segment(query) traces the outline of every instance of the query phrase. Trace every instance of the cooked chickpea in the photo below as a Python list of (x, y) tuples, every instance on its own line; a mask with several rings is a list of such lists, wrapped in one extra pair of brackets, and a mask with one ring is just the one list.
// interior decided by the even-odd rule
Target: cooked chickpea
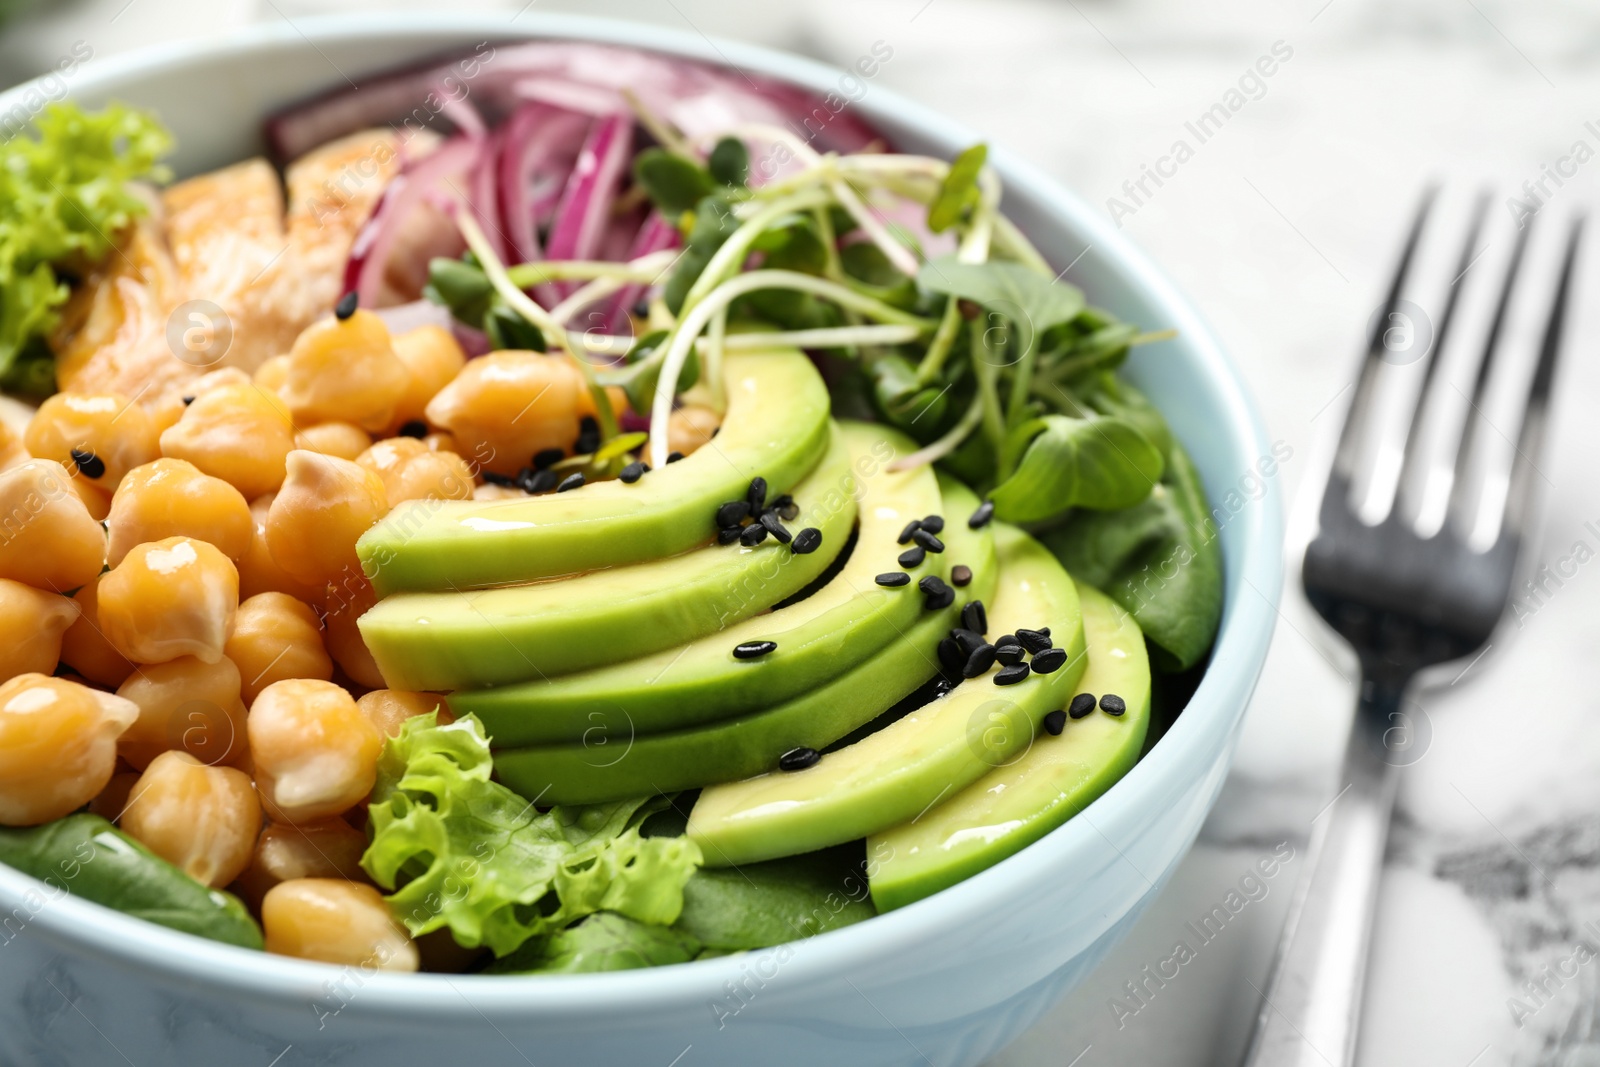
[(670, 450), (680, 452), (687, 456), (711, 440), (720, 425), (721, 418), (712, 409), (697, 405), (687, 405), (672, 412), (669, 418), (668, 435)]
[(81, 587), (72, 599), (78, 610), (78, 618), (70, 624), (63, 636), (60, 657), (61, 662), (88, 680), (99, 685), (117, 687), (134, 671), (134, 664), (113, 647), (104, 635), (98, 615), (98, 590), (104, 574)]
[(297, 432), (295, 436), (295, 448), (316, 452), (354, 461), (372, 445), (372, 439), (366, 431), (348, 422), (325, 422)]
[(326, 631), (325, 637), (328, 650), (345, 675), (363, 688), (374, 689), (383, 687), (386, 683), (358, 628), (358, 618), (376, 603), (370, 584), (363, 577), (358, 580), (330, 587), (326, 600), (327, 614), (324, 620)]
[(432, 693), (401, 690), (376, 689), (359, 698), (357, 705), (378, 730), (387, 738), (398, 737), (404, 724), (409, 719), (437, 711), (439, 724), (453, 723), (454, 718), (443, 695)]
[(368, 845), (366, 835), (340, 818), (300, 826), (270, 824), (262, 831), (256, 843), (250, 864), (236, 882), (240, 895), (258, 909), (265, 894), (278, 883), (302, 878), (326, 878), (365, 883), (367, 877), (359, 863)]
[(53, 674), (60, 660), (64, 634), (80, 614), (74, 601), (60, 594), (45, 591), (8, 579), (0, 579), (0, 681), (26, 673)]
[(329, 682), (297, 678), (277, 682), (265, 688), (251, 706), (247, 722), (250, 749), (264, 808), (274, 821), (300, 824), (335, 817), (361, 801), (373, 787), (383, 738), (344, 689)]
[(112, 493), (80, 475), (71, 478), (71, 485), (92, 518), (99, 522), (108, 518), (113, 497)]
[(353, 462), (298, 449), (288, 457), (288, 476), (270, 506), (266, 527), (267, 545), (275, 561), (294, 578), (307, 583), (329, 583), (362, 570), (355, 549), (357, 539), (389, 510), (381, 478)]
[(254, 533), (249, 547), (238, 563), (241, 599), (246, 599), (264, 592), (283, 592), (309, 604), (321, 603), (323, 596), (323, 585), (302, 582), (289, 575), (272, 557), (266, 538), (266, 523), (275, 494), (266, 494), (251, 502), (250, 509), (254, 526)]
[(438, 325), (428, 324), (396, 335), (391, 339), (394, 352), (410, 373), (407, 387), (397, 403), (388, 428), (391, 434), (410, 421), (423, 419), (427, 403), (458, 375), (467, 362), (465, 354), (450, 331)]
[(279, 592), (264, 592), (241, 602), (224, 650), (228, 659), (237, 664), (243, 680), (243, 698), (248, 703), (254, 701), (261, 691), (274, 682), (295, 678), (308, 678), (326, 681), (332, 678), (333, 663), (324, 646), (319, 619), (310, 607), (292, 596)]
[(490, 470), (513, 476), (536, 452), (549, 448), (571, 449), (578, 435), (582, 416), (596, 412), (582, 375), (568, 357), (521, 351), (500, 351), (473, 360), (428, 403), (426, 414), (429, 422), (450, 430), (463, 450)]
[(248, 499), (277, 489), (285, 477), (285, 458), (293, 446), (293, 426), (288, 410), (275, 394), (253, 385), (225, 385), (196, 398), (185, 410), (181, 419), (160, 435), (161, 454), (191, 462), (203, 472), (229, 482)]
[(235, 768), (208, 766), (185, 752), (168, 751), (156, 757), (133, 788), (120, 824), (123, 831), (201, 883), (216, 888), (227, 885), (248, 866), (262, 822), (261, 805), (249, 776)]
[(470, 499), (476, 481), (465, 461), (453, 453), (430, 451), (423, 440), (397, 436), (377, 442), (357, 459), (358, 463), (379, 476), (385, 485), (387, 503), (393, 507), (404, 501), (416, 499)]
[(31, 458), (22, 440), (22, 434), (25, 430), (25, 426), (20, 429), (15, 429), (6, 421), (0, 419), (0, 470), (8, 469), (27, 461)]
[(233, 563), (214, 546), (188, 537), (172, 537), (135, 547), (104, 578), (98, 590), (98, 620), (109, 643), (134, 663), (161, 663), (189, 654), (211, 664), (222, 658), (224, 644), (238, 605), (238, 575)]
[(458, 453), (454, 436), (447, 432), (435, 432), (427, 435), (422, 439), (430, 451)]
[(335, 964), (401, 972), (418, 970), (418, 950), (377, 890), (369, 885), (322, 878), (305, 878), (282, 882), (266, 893), (261, 908), (266, 950), (277, 954)]
[(247, 758), (246, 708), (241, 696), (241, 670), (227, 658), (208, 664), (189, 655), (160, 664), (148, 665), (122, 683), (117, 693), (139, 708), (139, 718), (120, 738), (118, 748), (123, 759), (137, 769), (146, 769), (162, 752), (183, 750), (206, 765), (242, 765)]
[(117, 393), (88, 394), (57, 393), (44, 402), (30, 421), (23, 440), (29, 452), (37, 458), (53, 460), (64, 465), (75, 465), (85, 478), (106, 489), (114, 489), (127, 471), (160, 456), (156, 427), (146, 410)]
[(281, 393), (297, 421), (306, 424), (345, 419), (369, 431), (381, 431), (389, 425), (397, 405), (409, 386), (410, 372), (394, 351), (386, 324), (374, 313), (360, 309), (346, 319), (324, 319), (304, 329), (289, 352), (287, 381)]
[(257, 369), (253, 378), (254, 384), (260, 387), (280, 394), (287, 383), (289, 375), (289, 358), (288, 353), (268, 358)]
[(0, 576), (60, 592), (69, 592), (94, 579), (101, 572), (106, 552), (105, 533), (73, 489), (71, 477), (63, 466), (55, 461), (35, 459), (0, 473)]
[(117, 489), (108, 519), (108, 561), (114, 568), (134, 546), (174, 536), (188, 536), (212, 545), (234, 561), (240, 559), (249, 547), (254, 525), (247, 500), (227, 481), (204, 474), (188, 461), (163, 458), (132, 470)]
[(27, 673), (0, 684), (0, 826), (30, 826), (60, 818), (91, 800), (106, 787), (115, 769), (117, 739), (137, 717), (138, 709), (128, 700), (68, 680)]

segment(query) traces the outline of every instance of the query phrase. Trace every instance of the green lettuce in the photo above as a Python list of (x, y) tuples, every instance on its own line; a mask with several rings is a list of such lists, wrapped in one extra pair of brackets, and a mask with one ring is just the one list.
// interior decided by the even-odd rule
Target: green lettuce
[(0, 143), (0, 378), (31, 383), (41, 379), (37, 369), (18, 369), (19, 359), (34, 362), (50, 357), (41, 339), (55, 327), (69, 290), (61, 275), (81, 271), (105, 258), (128, 225), (149, 208), (127, 182), (137, 179), (165, 180), (167, 172), (157, 161), (172, 148), (171, 134), (149, 113), (114, 102), (98, 112), (88, 112), (69, 102), (49, 105), (33, 122), (33, 131)]
[(599, 912), (545, 939), (531, 940), (509, 957), (490, 963), (484, 973), (503, 974), (536, 973), (586, 973), (632, 969), (686, 962), (696, 959), (701, 950), (701, 944), (691, 936), (674, 928), (642, 923), (612, 912)]
[(555, 807), (541, 814), (533, 803), (491, 779), (492, 757), (482, 726), (472, 715), (442, 726), (434, 713), (409, 720), (399, 736), (386, 745), (370, 807), (372, 840), (361, 864), (379, 885), (394, 892), (386, 899), (414, 937), (445, 927), (465, 947), (485, 946), (504, 957), (530, 939), (556, 933), (591, 914), (606, 911), (649, 925), (671, 925), (683, 908), (683, 888), (702, 861), (698, 847), (685, 838), (643, 837), (639, 825), (666, 802), (658, 797), (600, 805)]

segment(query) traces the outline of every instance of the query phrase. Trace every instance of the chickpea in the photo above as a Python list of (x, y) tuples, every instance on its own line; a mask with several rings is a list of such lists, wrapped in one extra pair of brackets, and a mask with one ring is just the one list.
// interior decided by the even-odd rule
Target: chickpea
[(112, 775), (107, 785), (89, 802), (88, 811), (114, 823), (120, 822), (134, 787), (142, 775), (139, 771), (117, 770)]
[(64, 593), (82, 586), (99, 574), (105, 559), (105, 533), (73, 489), (71, 477), (62, 465), (50, 460), (34, 459), (0, 473), (0, 577)]
[(346, 419), (369, 431), (381, 431), (389, 425), (397, 405), (410, 384), (410, 372), (394, 351), (386, 324), (370, 311), (358, 310), (346, 319), (324, 319), (306, 328), (295, 341), (288, 358), (288, 378), (281, 394), (296, 419), (305, 424)]
[(299, 679), (277, 681), (264, 689), (251, 706), (247, 722), (250, 747), (264, 807), (274, 821), (301, 824), (335, 817), (361, 801), (372, 790), (383, 740), (376, 727), (362, 714), (347, 691), (330, 682)]
[(204, 474), (188, 461), (163, 458), (134, 469), (117, 488), (108, 519), (108, 562), (115, 568), (134, 546), (174, 536), (189, 536), (214, 546), (230, 559), (238, 560), (246, 553), (253, 535), (253, 522), (247, 500), (227, 481)]
[(8, 469), (31, 459), (22, 439), (22, 432), (25, 432), (25, 425), (21, 430), (15, 429), (6, 421), (0, 419), (0, 470)]
[(159, 434), (177, 423), (190, 403), (200, 396), (214, 389), (234, 385), (250, 385), (252, 377), (237, 367), (223, 367), (203, 374), (180, 387), (181, 392), (170, 392), (157, 402), (146, 405)]
[(447, 432), (435, 432), (427, 435), (422, 439), (430, 451), (459, 453), (454, 436)]
[(208, 766), (185, 752), (168, 751), (156, 757), (133, 788), (120, 824), (125, 832), (201, 883), (217, 889), (228, 884), (248, 866), (262, 822), (260, 801), (248, 775), (234, 768)]
[(266, 893), (261, 908), (267, 952), (335, 964), (401, 972), (416, 971), (419, 965), (417, 948), (376, 889), (370, 885), (320, 878), (304, 878), (282, 882)]
[(225, 385), (196, 398), (179, 421), (160, 435), (162, 455), (189, 461), (203, 472), (229, 482), (248, 499), (276, 490), (285, 477), (285, 458), (293, 446), (293, 426), (288, 410), (275, 394), (253, 385)]
[(427, 421), (450, 430), (463, 450), (490, 470), (513, 476), (536, 452), (550, 448), (570, 449), (578, 436), (582, 416), (595, 414), (594, 404), (581, 374), (568, 357), (521, 351), (498, 351), (473, 360), (427, 404)]
[(288, 457), (288, 477), (270, 506), (266, 527), (267, 546), (281, 569), (304, 583), (327, 583), (339, 580), (341, 575), (360, 574), (361, 566), (355, 550), (356, 540), (388, 511), (382, 479), (354, 462), (297, 449)]
[(131, 702), (68, 680), (29, 673), (0, 684), (0, 826), (32, 826), (59, 818), (90, 801), (106, 787), (115, 768), (117, 739), (137, 717), (138, 710)]
[(268, 359), (257, 368), (253, 378), (255, 385), (281, 395), (289, 376), (289, 354), (282, 354)]
[(63, 636), (60, 661), (91, 682), (108, 687), (118, 687), (135, 669), (134, 664), (113, 647), (104, 635), (98, 616), (98, 590), (104, 574), (81, 587), (72, 599), (78, 610), (78, 618), (69, 625)]
[(416, 499), (469, 499), (475, 486), (475, 478), (465, 461), (453, 453), (430, 451), (424, 441), (405, 437), (381, 440), (364, 452), (357, 462), (380, 477), (383, 481), (389, 506), (393, 507), (404, 501)]
[(139, 707), (139, 718), (120, 738), (118, 748), (122, 759), (135, 768), (145, 770), (162, 752), (183, 750), (206, 765), (242, 765), (247, 758), (246, 709), (241, 696), (241, 672), (229, 658), (209, 664), (188, 655), (165, 663), (146, 666), (123, 682), (116, 693)]
[(236, 882), (240, 895), (258, 910), (265, 894), (278, 883), (303, 878), (324, 878), (366, 883), (367, 877), (359, 862), (368, 845), (366, 834), (339, 818), (300, 826), (270, 824), (262, 831), (256, 843), (250, 864)]
[(687, 456), (711, 440), (715, 432), (720, 426), (721, 419), (713, 409), (697, 405), (687, 405), (671, 412), (668, 428), (669, 450), (681, 452)]
[(384, 736), (390, 738), (398, 737), (405, 722), (409, 719), (437, 711), (440, 725), (455, 722), (444, 695), (424, 692), (384, 689), (375, 689), (358, 699), (357, 706)]
[(376, 599), (369, 582), (362, 577), (354, 581), (330, 587), (326, 603), (328, 612), (324, 620), (326, 631), (325, 637), (328, 650), (345, 675), (363, 688), (372, 689), (382, 688), (386, 683), (358, 628), (358, 619), (375, 604)]
[(458, 375), (467, 362), (465, 353), (450, 331), (438, 325), (428, 324), (396, 335), (391, 339), (394, 352), (410, 373), (407, 388), (396, 405), (394, 414), (387, 429), (392, 434), (407, 422), (423, 419), (427, 403)]
[(155, 425), (146, 410), (117, 393), (87, 394), (57, 393), (44, 402), (30, 421), (23, 440), (31, 455), (80, 469), (85, 478), (111, 491), (130, 469), (160, 456)]
[(163, 663), (189, 654), (211, 664), (222, 658), (224, 644), (238, 605), (238, 575), (233, 563), (214, 546), (188, 537), (171, 537), (135, 547), (101, 582), (98, 592), (98, 619), (108, 641), (126, 658), (136, 663)]
[(60, 660), (64, 634), (80, 614), (73, 600), (59, 594), (43, 591), (10, 579), (0, 579), (0, 681), (26, 673), (53, 674)]
[(241, 602), (224, 650), (227, 658), (237, 664), (243, 679), (243, 698), (251, 704), (265, 687), (283, 679), (308, 678), (326, 681), (332, 678), (333, 663), (324, 646), (320, 623), (315, 613), (308, 605), (285, 593), (264, 592)]
[(271, 504), (277, 494), (266, 494), (251, 502), (250, 507), (254, 528), (254, 533), (249, 547), (238, 563), (241, 599), (249, 598), (264, 592), (283, 592), (309, 604), (321, 604), (323, 597), (322, 585), (301, 582), (284, 571), (272, 557), (266, 538), (266, 526)]
[(99, 522), (108, 518), (113, 496), (109, 491), (79, 475), (71, 478), (71, 485), (92, 518)]
[(372, 438), (362, 429), (349, 422), (325, 422), (297, 432), (295, 436), (295, 448), (334, 456), (338, 458), (354, 461), (372, 445)]

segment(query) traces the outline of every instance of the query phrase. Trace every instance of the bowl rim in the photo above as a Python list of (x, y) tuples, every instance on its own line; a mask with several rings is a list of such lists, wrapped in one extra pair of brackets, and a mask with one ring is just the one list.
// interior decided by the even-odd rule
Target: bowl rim
[[(1183, 715), (1135, 766), (1087, 809), (1094, 822), (1079, 815), (1004, 861), (945, 890), (864, 923), (808, 938), (784, 968), (797, 985), (811, 984), (953, 929), (979, 922), (1006, 894), (1005, 884), (1039, 877), (1096, 838), (1115, 839), (1099, 830), (1137, 827), (1139, 798), (1179, 775), (1187, 753), (1211, 734), (1231, 744), (1261, 670), (1276, 619), (1282, 576), (1282, 508), (1276, 480), (1270, 480), (1265, 495), (1231, 521), (1243, 546), (1238, 574), (1225, 573), (1224, 616), (1207, 670)], [(309, 48), (374, 36), (416, 39), (418, 60), (440, 54), (425, 43), (435, 35), (482, 35), (489, 41), (564, 39), (616, 44), (755, 71), (824, 93), (845, 73), (839, 68), (766, 47), (643, 23), (594, 17), (540, 13), (511, 18), (468, 13), (376, 12), (317, 16), (256, 24), (211, 37), (152, 46), (96, 60), (76, 77), (72, 95), (96, 95), (142, 77), (205, 60)], [(617, 1008), (672, 1008), (718, 1001), (753, 954), (737, 954), (686, 965), (594, 974), (511, 976), (376, 973), (365, 975), (357, 1014), (435, 1019), (461, 1015), (460, 999), (484, 1018), (550, 1019)], [(31, 912), (27, 924), (45, 937), (169, 976), (176, 982), (289, 1004), (316, 995), (332, 971), (325, 965), (246, 950), (180, 933), (66, 894)], [(1168, 315), (1205, 377), (1218, 384), (1234, 445), (1260, 457), (1269, 453), (1267, 437), (1246, 385), (1199, 314), (1135, 244), (1075, 194), (1016, 154), (991, 144), (990, 158), (1008, 188), (1024, 190), (1044, 210), (1080, 233)], [(865, 112), (885, 114), (931, 138), (970, 144), (978, 139), (969, 128), (876, 84), (859, 104)], [(0, 863), (0, 915), (17, 908), (43, 883)], [(37, 83), (29, 81), (0, 94), (1, 112)], [(528, 998), (529, 983), (538, 983), (539, 997)]]

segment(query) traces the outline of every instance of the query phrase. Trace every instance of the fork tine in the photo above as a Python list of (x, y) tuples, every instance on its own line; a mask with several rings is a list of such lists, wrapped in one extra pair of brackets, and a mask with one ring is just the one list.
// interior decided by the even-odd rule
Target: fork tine
[(1580, 216), (1571, 226), (1558, 284), (1551, 308), (1529, 392), (1524, 418), (1519, 432), (1500, 539), (1524, 535), (1529, 515), (1537, 456), (1541, 453), (1555, 369), (1560, 350), (1571, 285), (1585, 220)]
[(1471, 532), (1478, 503), (1473, 487), (1469, 486), (1471, 466), (1479, 449), (1485, 417), (1483, 407), (1487, 387), (1524, 255), (1535, 220), (1531, 219), (1519, 230), (1512, 252), (1479, 363), (1454, 463), (1454, 475), (1447, 519), (1463, 531)]
[(1398, 308), (1403, 288), (1416, 252), (1425, 223), (1438, 192), (1437, 186), (1431, 186), (1424, 191), (1395, 271), (1382, 313), (1375, 322), (1335, 454), (1330, 491), (1337, 486), (1348, 487), (1353, 480), (1353, 470), (1359, 443), (1366, 434), (1366, 421), (1370, 418), (1375, 376), (1384, 350), (1383, 338), (1391, 317)]

